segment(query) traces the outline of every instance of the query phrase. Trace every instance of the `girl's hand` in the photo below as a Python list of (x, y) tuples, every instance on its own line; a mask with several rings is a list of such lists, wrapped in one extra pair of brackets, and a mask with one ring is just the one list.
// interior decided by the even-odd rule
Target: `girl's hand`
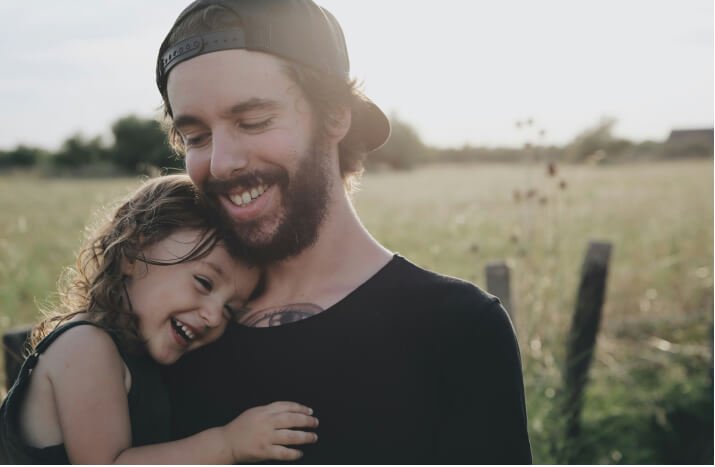
[(310, 415), (314, 412), (310, 408), (293, 402), (276, 402), (268, 405), (251, 408), (223, 427), (227, 442), (231, 449), (235, 462), (253, 462), (263, 460), (276, 460), (287, 461), (299, 459), (302, 455), (301, 451), (289, 448), (284, 445), (292, 445), (314, 443), (318, 440), (316, 433), (294, 430), (290, 428), (314, 428), (318, 426), (318, 419)]

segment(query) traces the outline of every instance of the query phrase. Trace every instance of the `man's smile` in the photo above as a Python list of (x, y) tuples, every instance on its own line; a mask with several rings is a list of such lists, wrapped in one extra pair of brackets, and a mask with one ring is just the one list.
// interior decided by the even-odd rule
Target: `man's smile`
[(238, 223), (251, 222), (262, 216), (274, 207), (274, 199), (281, 190), (279, 186), (275, 184), (268, 184), (264, 182), (250, 188), (243, 186), (233, 188), (227, 191), (222, 194), (218, 194), (218, 198), (225, 211), (233, 221)]
[(260, 197), (268, 188), (266, 184), (261, 184), (255, 187), (248, 189), (242, 189), (229, 194), (228, 193), (228, 197), (232, 203), (238, 206), (242, 206), (250, 204), (254, 200)]

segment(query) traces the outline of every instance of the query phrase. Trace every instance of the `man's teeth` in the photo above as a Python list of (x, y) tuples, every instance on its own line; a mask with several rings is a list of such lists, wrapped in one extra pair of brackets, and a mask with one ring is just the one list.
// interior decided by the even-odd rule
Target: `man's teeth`
[(248, 190), (238, 193), (233, 194), (229, 196), (230, 200), (236, 205), (241, 206), (248, 204), (254, 199), (260, 196), (267, 190), (267, 186), (263, 184)]

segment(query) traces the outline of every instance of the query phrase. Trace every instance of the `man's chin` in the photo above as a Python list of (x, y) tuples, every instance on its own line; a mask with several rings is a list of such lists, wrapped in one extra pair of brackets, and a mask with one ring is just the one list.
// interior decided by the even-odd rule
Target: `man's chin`
[[(318, 232), (326, 214), (330, 189), (332, 183), (327, 166), (322, 163), (327, 160), (327, 156), (312, 147), (290, 178), (285, 170), (270, 178), (268, 173), (254, 177), (264, 182), (276, 179), (275, 188), (269, 188), (267, 192), (270, 203), (253, 216), (231, 217), (232, 210), (221, 209), (223, 216), (229, 221), (223, 225), (229, 228), (228, 239), (229, 248), (239, 256), (258, 263), (265, 263), (281, 261), (297, 255), (317, 242)], [(225, 193), (227, 187), (219, 184), (215, 193)], [(276, 191), (280, 186), (280, 195)]]
[(285, 260), (296, 255), (301, 252), (303, 248), (288, 247), (285, 245), (278, 245), (274, 243), (254, 244), (248, 244), (244, 242), (238, 249), (234, 248), (237, 256), (253, 264), (260, 266), (264, 266), (273, 263)]
[(273, 219), (263, 219), (249, 222), (232, 222), (233, 232), (239, 239), (249, 247), (259, 249), (269, 247), (275, 243), (281, 226), (280, 221)]
[(279, 224), (275, 230), (268, 232), (266, 228), (259, 230), (247, 229), (246, 226), (234, 226), (231, 243), (233, 244), (231, 249), (240, 257), (257, 264), (263, 265), (269, 263), (280, 261), (296, 256), (310, 246), (314, 244), (317, 238), (317, 232), (313, 231), (310, 235), (295, 235), (294, 229), (289, 229), (287, 225)]

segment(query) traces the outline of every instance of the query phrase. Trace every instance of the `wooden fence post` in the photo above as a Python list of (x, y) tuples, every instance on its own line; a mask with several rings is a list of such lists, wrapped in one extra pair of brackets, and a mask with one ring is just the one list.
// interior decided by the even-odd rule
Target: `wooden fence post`
[(516, 316), (511, 297), (510, 278), (510, 274), (509, 267), (502, 261), (488, 263), (486, 267), (486, 275), (487, 291), (493, 295), (497, 296), (501, 301), (504, 307), (507, 311), (514, 324)]
[(580, 417), (583, 401), (583, 393), (588, 377), (588, 373), (595, 349), (597, 335), (600, 324), (606, 288), (608, 265), (612, 248), (611, 242), (590, 241), (582, 268), (579, 289), (571, 327), (567, 340), (566, 366), (564, 376), (565, 399), (563, 405), (567, 443), (574, 440), (580, 433)]
[(32, 326), (22, 326), (10, 330), (5, 333), (2, 338), (2, 342), (4, 357), (5, 368), (6, 388), (9, 390), (18, 374), (25, 357), (25, 347), (31, 332)]

